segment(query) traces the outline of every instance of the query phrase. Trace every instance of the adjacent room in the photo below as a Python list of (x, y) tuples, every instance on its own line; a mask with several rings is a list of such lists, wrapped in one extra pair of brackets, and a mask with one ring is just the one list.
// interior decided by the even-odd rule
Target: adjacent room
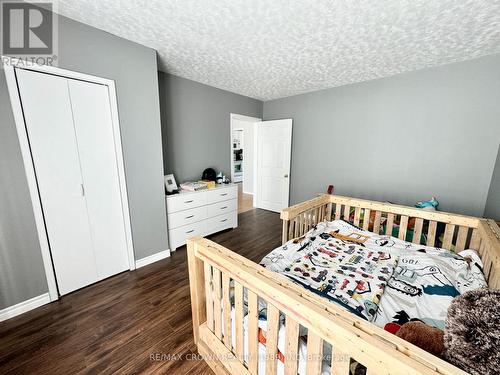
[(179, 1), (1, 0), (0, 5), (0, 374), (125, 374), (363, 375), (378, 374), (446, 375), (495, 375), (500, 367), (500, 25), (500, 2), (493, 0), (344, 1), (262, 0)]

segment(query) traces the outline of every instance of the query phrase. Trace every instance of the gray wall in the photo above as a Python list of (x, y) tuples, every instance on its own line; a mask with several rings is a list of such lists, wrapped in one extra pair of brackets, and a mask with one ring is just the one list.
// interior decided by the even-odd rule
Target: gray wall
[(500, 137), (500, 54), (474, 60), (418, 71), (377, 80), (270, 101), (264, 103), (264, 119), (290, 118), (294, 119), (292, 154), (291, 189), (291, 203), (297, 203), (325, 190), (328, 184), (334, 184), (338, 194), (392, 201), (409, 205), (435, 195), (441, 203), (440, 209), (455, 212), (482, 216), (483, 214)]
[(160, 72), (159, 76), (164, 158), (164, 173), (174, 173), (177, 183), (193, 179), (199, 179), (204, 169), (210, 166), (217, 171), (221, 170), (230, 177), (230, 113), (262, 118), (262, 101), (250, 98), (202, 84), (183, 78)]
[(484, 216), (488, 218), (492, 218), (496, 220), (500, 220), (500, 148), (499, 146), (495, 167), (493, 173), (486, 204)]
[[(156, 55), (153, 50), (61, 16), (59, 22), (59, 67), (113, 79), (116, 83), (126, 177), (128, 188), (133, 240), (136, 258), (139, 259), (168, 248), (166, 229), (166, 216), (164, 196), (161, 134)], [(47, 288), (27, 184), (3, 71), (0, 71), (0, 304), (1, 309), (46, 292)]]

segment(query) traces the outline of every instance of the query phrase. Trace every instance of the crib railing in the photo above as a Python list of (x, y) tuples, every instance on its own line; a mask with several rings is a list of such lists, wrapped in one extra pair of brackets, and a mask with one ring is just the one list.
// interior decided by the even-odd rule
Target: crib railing
[[(297, 374), (299, 353), (299, 327), (307, 329), (306, 374), (320, 374), (324, 365), (323, 359), (327, 360), (333, 374), (348, 375), (351, 361), (356, 361), (367, 368), (367, 374), (466, 374), (455, 367), (355, 316), (324, 299), (290, 282), (281, 275), (271, 272), (241, 256), (211, 241), (201, 238), (188, 239), (188, 256), (194, 339), (202, 356), (216, 373), (227, 374), (258, 374), (259, 365), (265, 367), (267, 375), (276, 374), (279, 360), (278, 341), (280, 323), (284, 317), (285, 345), (281, 357), (284, 361), (284, 374)], [(267, 328), (265, 332), (265, 356), (259, 356), (259, 341), (258, 308), (259, 298), (267, 304)], [(324, 358), (324, 341), (332, 346), (331, 358)], [(247, 321), (246, 336), (244, 326), (245, 314)], [(234, 323), (230, 315), (234, 308)]]
[[(396, 232), (399, 239), (407, 239), (414, 243), (436, 246), (457, 251), (467, 248), (478, 249), (480, 245), (477, 230), (478, 218), (435, 211), (428, 211), (415, 208), (353, 198), (325, 194), (311, 200), (283, 210), (281, 216), (283, 223), (283, 242), (301, 236), (316, 224), (324, 220), (343, 219), (363, 229), (379, 234), (391, 235)], [(442, 227), (442, 239), (437, 238), (438, 226)], [(408, 229), (411, 223), (411, 231)]]
[[(308, 201), (290, 207), (280, 212), (283, 223), (282, 242), (302, 236), (316, 224), (322, 221), (343, 219), (354, 225), (377, 234), (394, 235), (400, 239), (423, 245), (439, 247), (457, 252), (466, 249), (473, 249), (478, 251), (483, 261), (487, 280), (491, 288), (500, 288), (500, 271), (497, 267), (493, 267), (494, 262), (500, 262), (500, 253), (499, 226), (492, 220), (485, 220), (473, 217), (437, 211), (428, 211), (410, 207), (335, 195), (322, 194)], [(484, 243), (482, 239), (489, 239)]]

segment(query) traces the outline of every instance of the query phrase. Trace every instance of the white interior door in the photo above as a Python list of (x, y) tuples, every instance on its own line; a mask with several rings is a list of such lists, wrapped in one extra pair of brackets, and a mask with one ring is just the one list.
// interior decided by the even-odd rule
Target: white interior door
[(18, 85), (37, 179), (56, 277), (60, 294), (65, 294), (96, 281), (98, 277), (92, 243), (85, 199), (77, 145), (74, 129), (67, 79), (55, 76), (24, 70), (16, 70)]
[(91, 234), (96, 262), (98, 278), (102, 279), (123, 271), (129, 269), (125, 227), (123, 217), (118, 170), (117, 165), (109, 95), (107, 86), (76, 80), (68, 80), (69, 89), (73, 113), (74, 124), (80, 159), (81, 169), (89, 217)]
[(256, 169), (257, 175), (256, 194), (256, 207), (273, 211), (278, 212), (289, 205), (289, 184), (291, 153), (292, 129), (292, 119), (281, 119), (283, 120), (263, 121), (257, 124), (257, 135), (256, 140), (257, 148)]

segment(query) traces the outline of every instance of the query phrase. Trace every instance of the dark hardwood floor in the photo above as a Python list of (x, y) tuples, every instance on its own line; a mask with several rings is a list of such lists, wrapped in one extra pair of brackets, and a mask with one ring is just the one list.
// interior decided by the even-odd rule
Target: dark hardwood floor
[[(159, 374), (212, 374), (205, 362), (196, 358), (196, 348), (192, 339), (192, 332), (186, 250), (183, 246), (169, 258), (131, 272), (125, 272), (63, 297), (59, 300), (15, 318), (0, 323), (0, 374), (74, 374), (78, 373), (105, 374), (119, 373), (124, 374), (152, 373)], [(239, 214), (239, 228), (212, 235), (209, 238), (254, 261), (258, 261), (268, 252), (280, 245), (281, 225), (278, 214), (256, 209)]]

